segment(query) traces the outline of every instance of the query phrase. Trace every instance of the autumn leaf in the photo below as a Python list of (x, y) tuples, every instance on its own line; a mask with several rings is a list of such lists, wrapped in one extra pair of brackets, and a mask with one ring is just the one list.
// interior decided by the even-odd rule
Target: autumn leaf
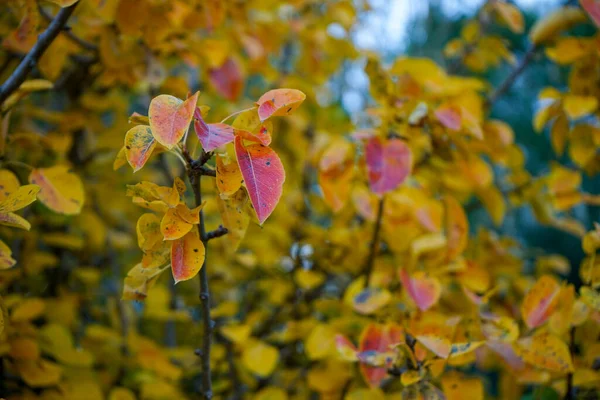
[(203, 266), (205, 258), (205, 247), (203, 243), (200, 239), (197, 232), (195, 230), (186, 234), (181, 239), (173, 240), (171, 247), (171, 266), (175, 282), (178, 283), (193, 278), (200, 270)]
[(220, 194), (225, 197), (230, 196), (237, 192), (243, 184), (243, 178), (239, 166), (236, 161), (231, 160), (226, 156), (216, 155), (216, 184)]
[(234, 138), (234, 129), (233, 127), (223, 123), (209, 124), (205, 123), (199, 110), (197, 107), (194, 114), (194, 125), (195, 131), (202, 145), (203, 149), (207, 152), (212, 151), (226, 144), (233, 142)]
[(244, 180), (244, 184), (248, 190), (249, 197), (257, 215), (260, 225), (264, 222), (273, 211), (280, 199), (282, 192), (285, 179), (285, 172), (281, 161), (276, 153), (270, 148), (260, 144), (254, 144), (246, 146), (242, 143), (242, 139), (238, 136), (235, 140), (235, 148), (238, 164)]
[(261, 341), (253, 340), (247, 346), (244, 350), (241, 357), (243, 365), (252, 373), (260, 377), (265, 378), (271, 375), (276, 368), (279, 358), (279, 351), (274, 347)]
[(570, 352), (568, 346), (560, 338), (548, 333), (542, 333), (518, 340), (516, 350), (517, 354), (522, 357), (524, 361), (538, 368), (550, 370), (556, 372), (565, 373), (573, 371), (573, 365)]
[(531, 328), (536, 327), (544, 323), (550, 316), (556, 306), (556, 302), (560, 291), (560, 287), (557, 281), (549, 275), (544, 275), (538, 280), (528, 292), (523, 301), (521, 308), (521, 313), (526, 324)]
[(228, 58), (221, 66), (209, 69), (209, 81), (215, 89), (218, 94), (230, 101), (234, 101), (238, 99), (242, 92), (244, 86), (242, 71), (240, 67), (239, 62), (232, 58)]
[(404, 182), (404, 181), (410, 173), (412, 166), (412, 157), (411, 152), (405, 142), (399, 139), (390, 139), (384, 142), (379, 137), (373, 137), (365, 144), (365, 156), (371, 190), (377, 194), (382, 195), (394, 189)]
[(441, 283), (434, 277), (427, 276), (425, 272), (419, 271), (415, 272), (411, 277), (405, 269), (400, 269), (400, 279), (404, 288), (419, 308), (424, 311), (430, 308), (437, 303), (441, 295)]
[(170, 95), (160, 95), (152, 99), (149, 109), (149, 117), (151, 130), (153, 135), (157, 142), (169, 149), (173, 148), (183, 137), (188, 130), (196, 109), (199, 92), (198, 92), (184, 101)]
[(295, 89), (274, 89), (262, 95), (257, 102), (258, 108), (258, 114), (261, 121), (264, 121), (273, 116), (283, 116), (288, 115), (295, 111), (302, 103), (305, 99), (306, 95), (300, 91)]
[(66, 166), (59, 165), (55, 167), (34, 169), (29, 176), (29, 182), (39, 186), (40, 190), (37, 197), (43, 204), (56, 213), (68, 215), (78, 214), (81, 210), (83, 206), (85, 195), (83, 185), (80, 178)]
[(129, 130), (126, 134), (125, 139), (125, 153), (128, 162), (134, 170), (135, 173), (142, 168), (148, 160), (156, 146), (156, 142), (152, 133), (150, 126), (142, 125), (138, 125)]

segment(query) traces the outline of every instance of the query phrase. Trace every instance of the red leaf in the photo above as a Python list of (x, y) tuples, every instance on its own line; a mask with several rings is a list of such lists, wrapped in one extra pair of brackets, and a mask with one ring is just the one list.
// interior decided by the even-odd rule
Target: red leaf
[(272, 149), (261, 144), (253, 144), (246, 147), (243, 143), (243, 139), (239, 136), (235, 136), (235, 147), (236, 155), (241, 172), (253, 206), (256, 212), (260, 224), (262, 224), (273, 211), (280, 199), (285, 179), (285, 172), (281, 161), (276, 153)]
[(230, 58), (219, 67), (209, 70), (209, 78), (217, 93), (230, 101), (235, 101), (241, 94), (243, 86), (243, 79), (241, 70), (237, 62)]
[(580, 3), (583, 9), (589, 14), (591, 18), (598, 27), (600, 27), (600, 1), (596, 0), (580, 0)]
[(370, 186), (373, 192), (381, 195), (394, 189), (402, 183), (410, 173), (412, 161), (412, 154), (405, 142), (399, 139), (391, 139), (384, 143), (377, 137), (373, 137), (366, 143), (365, 150), (365, 154)]
[(202, 145), (203, 149), (207, 152), (213, 151), (215, 149), (224, 145), (232, 142), (234, 138), (234, 128), (224, 123), (206, 124), (203, 119), (199, 108), (196, 108), (194, 115), (194, 125), (195, 131)]

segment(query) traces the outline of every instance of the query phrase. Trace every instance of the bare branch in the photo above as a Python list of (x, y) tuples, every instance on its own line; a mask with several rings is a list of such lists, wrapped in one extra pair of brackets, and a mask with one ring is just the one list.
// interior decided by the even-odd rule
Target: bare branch
[[(65, 35), (68, 38), (76, 44), (83, 48), (83, 49), (91, 51), (96, 52), (98, 51), (98, 47), (94, 44), (83, 39), (74, 34), (69, 26), (65, 25), (62, 27), (62, 31)], [(39, 9), (40, 15), (46, 19), (47, 21), (52, 22), (53, 18), (44, 8), (40, 6)]]
[(47, 29), (38, 36), (38, 40), (9, 77), (0, 87), (0, 105), (15, 91), (16, 91), (25, 80), (30, 72), (36, 66), (39, 59), (47, 49), (65, 25), (78, 3), (78, 1), (72, 5), (61, 9), (57, 15), (49, 25)]
[(491, 108), (498, 99), (501, 96), (511, 87), (519, 76), (526, 68), (533, 58), (537, 49), (536, 45), (531, 45), (528, 49), (523, 57), (519, 63), (498, 87), (488, 98), (486, 104)]

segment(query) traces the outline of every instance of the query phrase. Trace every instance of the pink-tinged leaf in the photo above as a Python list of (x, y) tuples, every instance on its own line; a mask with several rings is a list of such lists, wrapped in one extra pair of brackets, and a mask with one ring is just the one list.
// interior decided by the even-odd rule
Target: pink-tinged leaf
[(258, 114), (261, 121), (263, 121), (273, 116), (280, 116), (289, 115), (299, 107), (306, 97), (304, 93), (295, 89), (274, 89), (262, 95), (257, 102), (258, 107)]
[(239, 129), (234, 129), (234, 134), (241, 137), (245, 140), (250, 141), (268, 146), (271, 142), (271, 136), (268, 130), (265, 126), (261, 126), (257, 133), (253, 133), (245, 130)]
[(404, 181), (410, 173), (412, 164), (412, 154), (405, 142), (399, 139), (391, 139), (384, 143), (379, 137), (373, 137), (365, 144), (365, 155), (370, 186), (372, 191), (377, 194), (381, 195), (394, 189), (404, 182)]
[(234, 141), (234, 128), (228, 125), (223, 123), (207, 124), (203, 119), (199, 108), (196, 108), (194, 115), (194, 125), (195, 131), (202, 145), (203, 149), (207, 152), (213, 151), (217, 148)]
[[(383, 326), (375, 324), (369, 324), (363, 331), (359, 340), (358, 357), (361, 361), (361, 372), (366, 382), (372, 387), (378, 387), (387, 376), (388, 367), (393, 363), (394, 351), (392, 348), (404, 342), (404, 330), (398, 325), (394, 324), (390, 324)], [(371, 366), (374, 364), (378, 366)]]
[(171, 249), (171, 266), (174, 279), (176, 283), (193, 278), (200, 270), (203, 266), (205, 258), (205, 249), (204, 245), (200, 239), (196, 230), (193, 230), (181, 238), (172, 242)]
[(389, 303), (392, 296), (388, 290), (381, 288), (365, 288), (353, 298), (353, 309), (359, 313), (367, 315), (372, 314)]
[(435, 113), (434, 113), (439, 122), (444, 126), (449, 129), (455, 131), (459, 130), (461, 128), (462, 122), (460, 110), (456, 107), (451, 105), (442, 105), (436, 109)]
[(157, 142), (170, 149), (178, 143), (183, 137), (187, 131), (194, 115), (198, 98), (199, 92), (198, 92), (184, 101), (173, 96), (169, 95), (160, 95), (151, 100), (149, 111), (149, 117), (152, 133)]
[(427, 276), (424, 272), (420, 271), (417, 272), (411, 277), (405, 269), (400, 270), (400, 279), (404, 288), (419, 308), (424, 311), (436, 304), (440, 297), (441, 293), (441, 284), (436, 278)]
[(230, 58), (219, 67), (209, 70), (209, 79), (218, 94), (230, 101), (235, 101), (241, 94), (243, 87), (243, 78), (241, 69), (238, 63), (233, 59)]
[(349, 339), (342, 335), (339, 334), (335, 336), (335, 341), (338, 352), (343, 359), (347, 361), (358, 361), (357, 353), (358, 351), (356, 347)]
[[(384, 352), (388, 350), (383, 335), (381, 327), (375, 324), (371, 324), (362, 332), (359, 345), (359, 350), (361, 353), (370, 352)], [(387, 376), (387, 369), (380, 367), (373, 367), (361, 362), (360, 369), (362, 374), (366, 382), (372, 387), (378, 387)]]
[(156, 146), (156, 142), (153, 135), (150, 126), (142, 125), (138, 125), (129, 130), (126, 134), (125, 139), (125, 153), (128, 162), (134, 170), (136, 172), (143, 167), (150, 157), (153, 151)]
[(513, 371), (519, 371), (524, 369), (526, 365), (522, 358), (516, 353), (514, 345), (511, 343), (502, 342), (498, 341), (488, 341), (486, 344), (489, 348), (502, 357), (506, 363), (510, 366)]
[(560, 292), (560, 285), (554, 278), (548, 275), (544, 275), (538, 280), (528, 292), (523, 300), (521, 311), (524, 321), (528, 327), (533, 328), (541, 325), (548, 319), (555, 309), (557, 305), (558, 296)]
[(596, 25), (596, 26), (600, 27), (600, 1), (596, 0), (579, 0), (582, 7), (589, 15), (593, 21)]
[(255, 210), (260, 224), (262, 224), (272, 212), (278, 203), (281, 196), (285, 179), (285, 172), (281, 161), (274, 150), (261, 144), (253, 144), (248, 146), (244, 146), (242, 137), (236, 136), (235, 141), (235, 149), (236, 155), (241, 172), (253, 206)]

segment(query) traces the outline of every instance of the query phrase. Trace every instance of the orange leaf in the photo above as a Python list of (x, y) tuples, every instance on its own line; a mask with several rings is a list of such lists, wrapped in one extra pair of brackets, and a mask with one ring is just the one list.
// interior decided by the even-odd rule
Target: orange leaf
[(149, 117), (152, 133), (157, 141), (168, 149), (170, 149), (178, 143), (183, 137), (187, 131), (194, 115), (198, 98), (199, 92), (198, 92), (184, 101), (173, 96), (169, 95), (160, 95), (151, 100), (149, 111)]
[(560, 292), (560, 286), (554, 278), (548, 275), (544, 275), (539, 279), (526, 295), (521, 306), (521, 311), (524, 321), (528, 327), (533, 328), (543, 324), (550, 316), (556, 306), (556, 301)]
[(306, 97), (304, 93), (295, 89), (275, 89), (267, 92), (261, 96), (257, 102), (258, 106), (258, 112), (261, 122), (273, 116), (280, 116), (289, 115), (299, 107)]
[(194, 278), (203, 266), (205, 259), (205, 247), (200, 239), (196, 230), (188, 233), (182, 238), (172, 242), (171, 251), (171, 266), (174, 279), (176, 283)]

